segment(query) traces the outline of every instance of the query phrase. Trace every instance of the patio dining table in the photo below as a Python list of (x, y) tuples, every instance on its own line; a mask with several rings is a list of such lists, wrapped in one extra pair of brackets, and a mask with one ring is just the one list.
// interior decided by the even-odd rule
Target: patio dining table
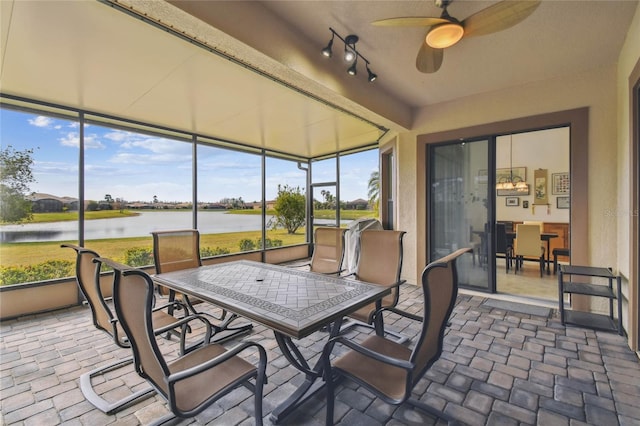
[(359, 281), (298, 270), (281, 266), (245, 260), (216, 264), (155, 275), (153, 280), (172, 289), (201, 299), (263, 325), (273, 330), (279, 347), (288, 361), (296, 368), (305, 374), (305, 379), (295, 392), (272, 412), (271, 419), (274, 423), (279, 422), (325, 385), (322, 376), (324, 368), (320, 358), (312, 368), (292, 339), (300, 339), (320, 330), (328, 329), (327, 340), (339, 333), (343, 317), (365, 305), (381, 298), (390, 292), (388, 288)]

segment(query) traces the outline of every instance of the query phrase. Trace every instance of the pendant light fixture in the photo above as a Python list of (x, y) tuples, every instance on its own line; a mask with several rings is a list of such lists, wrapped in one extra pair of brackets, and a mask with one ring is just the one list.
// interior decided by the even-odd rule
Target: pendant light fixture
[(513, 153), (512, 148), (512, 135), (510, 135), (509, 145), (510, 153), (509, 176), (500, 178), (500, 180), (496, 182), (496, 189), (507, 190), (514, 190), (520, 192), (528, 192), (528, 186), (524, 179), (518, 175), (514, 175), (513, 171), (512, 156)]

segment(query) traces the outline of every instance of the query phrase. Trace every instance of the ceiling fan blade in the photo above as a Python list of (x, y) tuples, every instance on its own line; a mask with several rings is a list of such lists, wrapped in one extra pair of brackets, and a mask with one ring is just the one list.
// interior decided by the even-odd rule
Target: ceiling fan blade
[(443, 23), (450, 22), (446, 19), (433, 17), (398, 17), (396, 18), (392, 18), (380, 20), (372, 22), (372, 25), (377, 26), (431, 26)]
[(506, 29), (519, 23), (529, 16), (540, 4), (542, 0), (505, 0), (484, 9), (466, 18), (462, 23), (464, 27), (464, 38), (484, 35), (494, 33)]
[(443, 55), (444, 49), (437, 49), (433, 48), (428, 45), (423, 41), (417, 56), (416, 61), (416, 67), (420, 72), (425, 73), (435, 73), (441, 67), (443, 60)]

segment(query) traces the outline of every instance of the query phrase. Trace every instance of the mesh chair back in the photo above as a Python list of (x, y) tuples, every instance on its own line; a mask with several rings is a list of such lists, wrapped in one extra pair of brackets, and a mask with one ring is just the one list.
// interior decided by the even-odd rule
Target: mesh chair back
[(117, 265), (114, 269), (114, 293), (113, 297), (116, 313), (129, 340), (133, 351), (136, 370), (141, 376), (149, 380), (157, 390), (166, 396), (168, 392), (165, 376), (169, 375), (169, 370), (162, 356), (156, 341), (152, 321), (153, 293), (154, 286), (150, 277), (143, 271), (132, 269), (124, 265)]
[[(402, 242), (405, 231), (381, 230), (366, 230), (361, 233), (360, 240), (360, 251), (358, 267), (356, 274), (356, 279), (367, 282), (387, 286), (392, 286), (398, 283), (400, 280), (403, 258), (403, 246)], [(385, 296), (382, 301), (382, 307), (396, 306), (399, 296), (399, 291), (396, 285), (390, 295)]]
[(432, 364), (440, 357), (443, 347), (444, 334), (449, 317), (454, 307), (458, 291), (458, 278), (456, 262), (459, 257), (471, 249), (463, 248), (427, 265), (422, 274), (422, 282), (424, 302), (424, 308), (422, 328), (419, 339), (411, 354), (411, 361), (415, 363), (413, 382), (414, 386)]
[(540, 237), (540, 227), (536, 224), (518, 224), (516, 227), (515, 255), (539, 258), (542, 254), (542, 243)]
[(315, 272), (326, 273), (338, 273), (342, 268), (342, 264), (344, 256), (345, 240), (345, 235), (346, 229), (339, 228), (319, 227), (314, 231), (314, 251), (312, 257), (310, 269)]
[(153, 242), (154, 261), (156, 269), (156, 273), (163, 273), (201, 266), (199, 239), (199, 231), (192, 229), (182, 230), (158, 231), (152, 232)]
[(110, 308), (106, 303), (100, 287), (100, 264), (96, 264), (93, 260), (100, 256), (94, 251), (82, 247), (69, 244), (63, 244), (62, 247), (66, 247), (74, 249), (77, 253), (76, 266), (76, 281), (81, 292), (90, 308), (92, 315), (92, 319), (95, 327), (106, 332), (113, 337), (116, 343), (122, 347), (128, 347), (124, 334), (119, 324), (113, 321), (114, 316)]

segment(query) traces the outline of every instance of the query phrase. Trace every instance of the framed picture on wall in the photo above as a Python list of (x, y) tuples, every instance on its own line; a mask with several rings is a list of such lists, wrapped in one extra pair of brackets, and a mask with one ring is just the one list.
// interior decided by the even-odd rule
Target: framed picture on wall
[(529, 195), (530, 192), (529, 185), (527, 185), (526, 189), (496, 189), (497, 196), (520, 196)]
[(552, 173), (552, 194), (556, 195), (565, 194), (570, 194), (570, 180), (569, 173), (565, 172), (566, 173)]
[(556, 204), (558, 209), (569, 209), (570, 207), (570, 197), (566, 196), (567, 197), (557, 197), (556, 200)]
[(519, 197), (506, 197), (505, 200), (505, 205), (508, 206), (519, 206)]

